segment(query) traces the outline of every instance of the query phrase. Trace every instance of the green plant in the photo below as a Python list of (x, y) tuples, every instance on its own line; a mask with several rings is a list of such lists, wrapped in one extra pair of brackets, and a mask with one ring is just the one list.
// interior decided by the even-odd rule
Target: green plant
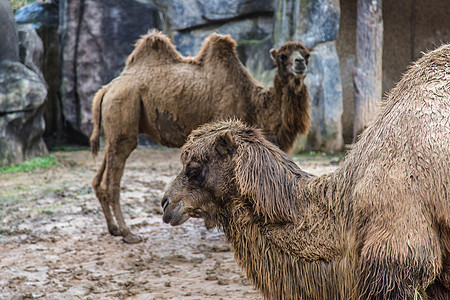
[(0, 167), (0, 174), (8, 173), (21, 172), (27, 172), (42, 168), (49, 168), (55, 166), (62, 166), (55, 159), (54, 155), (51, 155), (47, 157), (39, 157), (28, 160), (21, 164), (16, 166)]
[(36, 1), (37, 0), (10, 0), (12, 9), (14, 13), (20, 8), (24, 6), (32, 3)]
[(417, 290), (418, 289), (414, 289), (415, 293), (414, 294), (414, 300), (423, 300), (422, 296), (420, 294)]

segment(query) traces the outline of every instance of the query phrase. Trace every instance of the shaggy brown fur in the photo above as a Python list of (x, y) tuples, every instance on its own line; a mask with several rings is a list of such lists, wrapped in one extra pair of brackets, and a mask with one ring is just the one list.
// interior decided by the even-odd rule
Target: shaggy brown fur
[(450, 45), (429, 53), (410, 68), (390, 94), (378, 114), (336, 172), (315, 178), (301, 171), (289, 157), (264, 139), (260, 131), (248, 127), (237, 121), (208, 124), (192, 132), (182, 151), (183, 168), (166, 193), (162, 201), (164, 211), (163, 220), (172, 225), (180, 225), (190, 217), (202, 217), (208, 227), (216, 226), (222, 228), (228, 241), (233, 245), (236, 259), (249, 278), (267, 299), (415, 299), (450, 299)]
[[(120, 209), (119, 198), (120, 183), (126, 159), (136, 147), (139, 133), (146, 134), (162, 145), (173, 147), (182, 147), (190, 131), (207, 122), (236, 116), (247, 123), (263, 129), (268, 138), (286, 151), (291, 148), (298, 134), (306, 134), (310, 122), (309, 108), (309, 97), (304, 81), (307, 60), (309, 56), (308, 50), (299, 42), (290, 42), (275, 50), (271, 50), (271, 54), (278, 67), (273, 88), (266, 89), (252, 77), (238, 59), (235, 48), (236, 42), (228, 36), (212, 35), (205, 41), (197, 57), (182, 57), (167, 37), (160, 32), (151, 31), (136, 43), (136, 47), (127, 60), (125, 68), (121, 75), (97, 92), (94, 98), (92, 108), (94, 129), (91, 138), (92, 151), (95, 155), (99, 148), (100, 123), (103, 118), (106, 145), (104, 162), (92, 182), (97, 196), (100, 201), (107, 221), (109, 232), (114, 235), (123, 235), (126, 242), (139, 242), (139, 237), (132, 235), (126, 226)], [(112, 206), (119, 228), (114, 223), (109, 206)]]

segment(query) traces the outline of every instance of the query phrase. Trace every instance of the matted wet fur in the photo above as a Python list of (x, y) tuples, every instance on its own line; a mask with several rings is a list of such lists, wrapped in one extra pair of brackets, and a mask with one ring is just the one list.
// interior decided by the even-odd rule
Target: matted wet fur
[(219, 226), (234, 249), (235, 258), (248, 277), (267, 299), (450, 299), (450, 44), (425, 55), (407, 71), (379, 109), (377, 115), (345, 158), (340, 168), (333, 173), (319, 177), (313, 177), (303, 172), (288, 156), (266, 140), (259, 130), (247, 126), (236, 120), (205, 125), (193, 132), (182, 149), (181, 159), (183, 168), (166, 192), (162, 202), (164, 222), (179, 226), (191, 217), (202, 217), (207, 227)]
[[(298, 42), (289, 42), (276, 49), (272, 49), (270, 53), (277, 66), (277, 73), (274, 79), (274, 87), (267, 89), (254, 79), (238, 59), (236, 51), (236, 42), (228, 35), (224, 36), (213, 34), (205, 40), (198, 55), (194, 57), (182, 57), (167, 37), (160, 32), (152, 30), (137, 42), (134, 50), (128, 58), (123, 72), (96, 93), (92, 106), (93, 131), (90, 139), (92, 152), (96, 154), (99, 149), (100, 126), (103, 121), (106, 144), (104, 161), (93, 181), (93, 186), (100, 202), (107, 222), (109, 232), (114, 235), (122, 235), (127, 243), (139, 242), (140, 238), (132, 234), (124, 222), (120, 206), (120, 183), (126, 159), (137, 146), (138, 134), (146, 134), (161, 145), (172, 147), (179, 147), (183, 145), (189, 133), (200, 125), (210, 121), (223, 119), (235, 116), (248, 123), (263, 129), (268, 138), (285, 151), (290, 151), (298, 134), (306, 134), (310, 123), (310, 99), (304, 81), (309, 53), (308, 49)], [(112, 208), (117, 222), (116, 226), (109, 208)]]

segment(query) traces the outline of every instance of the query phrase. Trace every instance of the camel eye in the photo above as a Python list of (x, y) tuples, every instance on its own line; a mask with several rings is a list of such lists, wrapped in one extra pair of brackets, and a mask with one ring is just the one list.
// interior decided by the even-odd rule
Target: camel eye
[(288, 57), (284, 54), (281, 54), (280, 56), (281, 62), (284, 62), (282, 63), (286, 62), (287, 58)]
[(203, 173), (202, 169), (203, 168), (190, 166), (188, 165), (185, 172), (185, 175), (190, 182), (193, 182), (199, 184), (199, 185), (203, 183), (205, 179), (205, 177)]
[(308, 62), (308, 60), (310, 56), (310, 54), (305, 54), (304, 57), (306, 62)]

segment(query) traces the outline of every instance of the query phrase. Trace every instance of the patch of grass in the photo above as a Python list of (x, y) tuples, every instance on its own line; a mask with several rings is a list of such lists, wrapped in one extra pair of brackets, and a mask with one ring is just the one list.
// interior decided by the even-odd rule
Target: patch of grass
[(89, 146), (75, 145), (56, 145), (50, 148), (51, 151), (62, 151), (67, 152), (84, 151), (82, 150), (90, 151), (90, 147)]
[(36, 0), (10, 0), (12, 9), (14, 13), (20, 8), (26, 5), (30, 4), (34, 2), (36, 2)]
[(53, 210), (47, 209), (42, 209), (40, 212), (43, 214), (52, 215), (54, 214)]
[(0, 174), (20, 172), (29, 172), (38, 169), (45, 168), (49, 168), (55, 166), (62, 166), (55, 159), (54, 155), (51, 155), (47, 157), (37, 157), (27, 161), (21, 164), (16, 166), (0, 167)]

